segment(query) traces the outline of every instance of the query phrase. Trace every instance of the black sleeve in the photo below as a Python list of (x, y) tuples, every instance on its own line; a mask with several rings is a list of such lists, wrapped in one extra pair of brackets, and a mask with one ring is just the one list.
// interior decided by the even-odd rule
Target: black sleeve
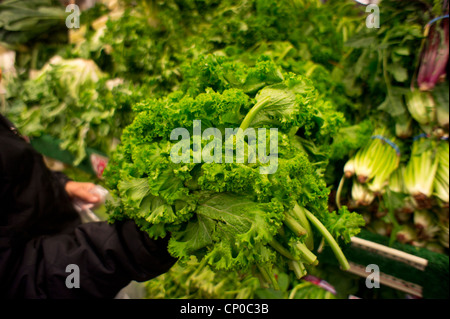
[[(11, 130), (11, 124), (3, 120), (0, 114), (0, 299), (4, 298), (112, 298), (131, 281), (147, 281), (169, 270), (176, 260), (169, 255), (167, 248), (167, 239), (152, 240), (131, 221), (112, 223), (103, 222), (80, 224), (80, 219), (59, 179), (46, 167), (41, 155)], [(76, 265), (80, 273), (80, 288), (67, 288), (66, 279), (72, 274), (66, 271), (68, 265)]]
[(64, 173), (56, 171), (51, 171), (55, 179), (59, 181), (59, 183), (63, 186), (61, 187), (65, 187), (66, 183), (70, 181), (72, 181), (69, 177), (64, 174)]
[[(74, 233), (37, 238), (27, 243), (21, 256), (24, 256), (11, 279), (11, 284), (8, 297), (15, 298), (50, 298), (54, 299), (65, 298), (113, 298), (119, 291), (133, 280), (140, 282), (147, 281), (168, 271), (176, 261), (167, 251), (167, 239), (152, 240), (144, 233), (139, 230), (134, 222), (128, 221), (112, 224), (101, 222), (83, 224), (76, 228)], [(76, 271), (66, 270), (69, 265), (76, 265), (79, 270), (79, 287), (68, 288), (65, 281), (73, 282), (69, 276), (76, 276)]]

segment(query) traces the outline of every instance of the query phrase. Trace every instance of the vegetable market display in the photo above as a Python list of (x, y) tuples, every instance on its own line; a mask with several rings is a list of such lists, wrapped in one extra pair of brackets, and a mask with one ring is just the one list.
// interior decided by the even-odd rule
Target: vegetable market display
[[(333, 249), (343, 269), (350, 268), (335, 239), (341, 236), (348, 242), (362, 224), (362, 217), (343, 209), (338, 213), (327, 211), (328, 190), (320, 173), (325, 162), (312, 161), (295, 133), (301, 128), (311, 144), (317, 140), (323, 147), (340, 119), (319, 96), (306, 78), (291, 74), (282, 74), (270, 61), (262, 61), (253, 68), (235, 66), (235, 70), (241, 68), (243, 79), (235, 79), (239, 84), (264, 79), (256, 96), (247, 95), (243, 89), (232, 88), (217, 92), (209, 90), (194, 97), (177, 92), (160, 99), (148, 100), (134, 107), (137, 114), (132, 124), (125, 129), (119, 149), (113, 156), (105, 174), (109, 187), (118, 197), (118, 203), (109, 208), (115, 212), (112, 219), (132, 218), (153, 237), (165, 236), (170, 231), (169, 251), (182, 261), (194, 254), (218, 270), (237, 270), (255, 266), (276, 285), (276, 281), (270, 276), (273, 264), (280, 266), (284, 261), (300, 278), (306, 274), (306, 265), (317, 265), (317, 256), (313, 255), (315, 231), (321, 234)], [(253, 153), (245, 152), (246, 161), (238, 162), (238, 141), (220, 140), (214, 147), (214, 157), (219, 157), (218, 161), (204, 163), (196, 162), (196, 151), (187, 151), (187, 160), (176, 164), (170, 154), (177, 142), (171, 140), (171, 131), (178, 128), (187, 128), (191, 134), (187, 143), (188, 147), (196, 143), (192, 127), (196, 119), (201, 119), (201, 125), (221, 131), (231, 128), (249, 129), (278, 128), (277, 170), (274, 174), (260, 173), (266, 166), (258, 153), (258, 160), (251, 160)], [(255, 142), (258, 146), (271, 144), (264, 129), (262, 137), (259, 130)], [(231, 163), (225, 160), (225, 151), (236, 152), (236, 160)], [(206, 150), (211, 152), (206, 140), (202, 137), (203, 158)], [(244, 149), (250, 149), (250, 142), (244, 142)]]
[[(180, 260), (176, 267), (163, 277), (148, 284), (150, 297), (193, 298), (258, 298), (275, 287), (278, 298), (307, 298), (310, 285), (301, 279), (321, 271), (321, 250), (328, 245), (343, 271), (351, 266), (341, 250), (362, 227), (395, 241), (448, 255), (448, 95), (448, 1), (429, 0), (410, 2), (383, 0), (379, 5), (382, 16), (380, 28), (367, 28), (365, 7), (351, 0), (315, 1), (236, 0), (102, 1), (82, 13), (80, 29), (65, 29), (53, 38), (39, 36), (64, 24), (65, 16), (56, 2), (5, 0), (0, 6), (0, 46), (15, 53), (15, 69), (2, 75), (8, 90), (0, 108), (32, 139), (48, 135), (58, 138), (60, 147), (73, 155), (71, 164), (77, 166), (88, 157), (86, 148), (93, 148), (110, 158), (102, 180), (115, 198), (107, 204), (110, 223), (130, 217), (154, 239), (171, 234), (168, 251)], [(256, 129), (253, 140), (248, 135), (242, 144), (227, 138), (226, 129)], [(170, 134), (181, 127), (189, 134), (177, 155), (181, 161), (174, 163), (172, 149), (181, 143)], [(245, 157), (226, 162), (227, 152), (237, 153), (243, 149)], [(197, 138), (208, 129), (223, 139)], [(266, 157), (251, 152), (253, 144), (264, 149)], [(277, 151), (273, 147), (270, 129), (276, 129)], [(322, 291), (311, 298), (336, 298)], [(275, 164), (277, 170), (272, 174), (260, 174)], [(25, 19), (13, 20), (17, 9)], [(209, 163), (198, 159), (213, 158)], [(286, 275), (290, 284), (282, 283)]]

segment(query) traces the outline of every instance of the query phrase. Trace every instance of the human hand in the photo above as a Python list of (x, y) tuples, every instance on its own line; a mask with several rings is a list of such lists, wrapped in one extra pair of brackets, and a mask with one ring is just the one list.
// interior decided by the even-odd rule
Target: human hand
[(96, 185), (92, 183), (87, 183), (70, 181), (66, 183), (65, 189), (69, 196), (73, 199), (78, 199), (85, 202), (92, 204), (100, 203), (101, 197), (91, 192), (91, 190), (95, 188)]

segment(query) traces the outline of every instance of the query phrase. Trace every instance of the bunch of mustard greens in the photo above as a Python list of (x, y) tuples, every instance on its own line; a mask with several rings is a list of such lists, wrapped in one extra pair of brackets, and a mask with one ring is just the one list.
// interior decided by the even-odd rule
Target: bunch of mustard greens
[[(342, 115), (334, 110), (332, 105), (321, 97), (306, 77), (283, 72), (269, 58), (262, 58), (252, 67), (227, 59), (219, 59), (209, 56), (200, 59), (208, 59), (212, 64), (207, 66), (209, 74), (205, 82), (202, 72), (198, 72), (197, 81), (201, 87), (197, 92), (178, 91), (158, 99), (150, 99), (135, 105), (136, 118), (124, 131), (121, 142), (105, 172), (105, 178), (116, 199), (109, 204), (113, 221), (131, 218), (153, 238), (162, 237), (170, 233), (169, 252), (186, 263), (192, 256), (216, 270), (255, 270), (276, 287), (277, 283), (271, 270), (274, 265), (293, 271), (299, 279), (307, 273), (307, 268), (317, 265), (317, 241), (323, 238), (333, 251), (344, 270), (350, 267), (338, 242), (349, 242), (364, 223), (362, 217), (343, 208), (338, 212), (329, 212), (328, 207), (329, 190), (322, 175), (328, 161), (319, 148), (326, 148), (342, 121)], [(180, 128), (186, 133), (182, 140), (174, 132)], [(230, 129), (235, 130), (236, 135), (227, 135)], [(243, 159), (238, 156), (239, 150), (244, 150)], [(200, 138), (196, 133), (197, 129), (203, 134)], [(254, 152), (256, 144), (258, 156)], [(274, 163), (275, 169), (269, 169)]]

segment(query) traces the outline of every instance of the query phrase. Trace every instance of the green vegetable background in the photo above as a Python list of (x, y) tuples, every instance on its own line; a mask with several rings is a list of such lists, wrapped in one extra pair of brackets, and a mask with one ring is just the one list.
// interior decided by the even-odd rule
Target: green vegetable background
[[(350, 266), (343, 251), (362, 229), (386, 237), (388, 242), (418, 247), (448, 256), (448, 206), (449, 198), (448, 149), (448, 23), (448, 2), (435, 0), (405, 1), (384, 0), (380, 1), (380, 28), (367, 28), (365, 6), (351, 0), (237, 0), (101, 1), (80, 15), (81, 28), (68, 30), (64, 24), (67, 14), (57, 1), (7, 0), (0, 3), (0, 55), (9, 50), (16, 52), (14, 70), (3, 70), (1, 83), (6, 89), (0, 107), (31, 141), (50, 136), (60, 141), (60, 149), (72, 155), (69, 165), (80, 168), (88, 159), (90, 148), (110, 158), (101, 180), (93, 176), (92, 180), (109, 188), (113, 198), (106, 206), (109, 222), (131, 218), (154, 239), (170, 235), (169, 252), (180, 260), (173, 270), (148, 284), (149, 298), (341, 298), (358, 292), (356, 279), (345, 272)], [(193, 149), (193, 122), (201, 119), (202, 129), (217, 128), (224, 137), (226, 128), (278, 129), (277, 170), (274, 174), (260, 174), (260, 168), (269, 165), (245, 156), (244, 163), (194, 163), (194, 152), (189, 153), (190, 163), (174, 163), (169, 155), (176, 142), (169, 137), (175, 128), (188, 129)], [(338, 289), (334, 294), (303, 280), (308, 273), (326, 279)], [(321, 259), (324, 246), (330, 248), (337, 265), (330, 268)], [(226, 143), (223, 139), (220, 158), (225, 158)], [(202, 148), (211, 141), (202, 140)]]

